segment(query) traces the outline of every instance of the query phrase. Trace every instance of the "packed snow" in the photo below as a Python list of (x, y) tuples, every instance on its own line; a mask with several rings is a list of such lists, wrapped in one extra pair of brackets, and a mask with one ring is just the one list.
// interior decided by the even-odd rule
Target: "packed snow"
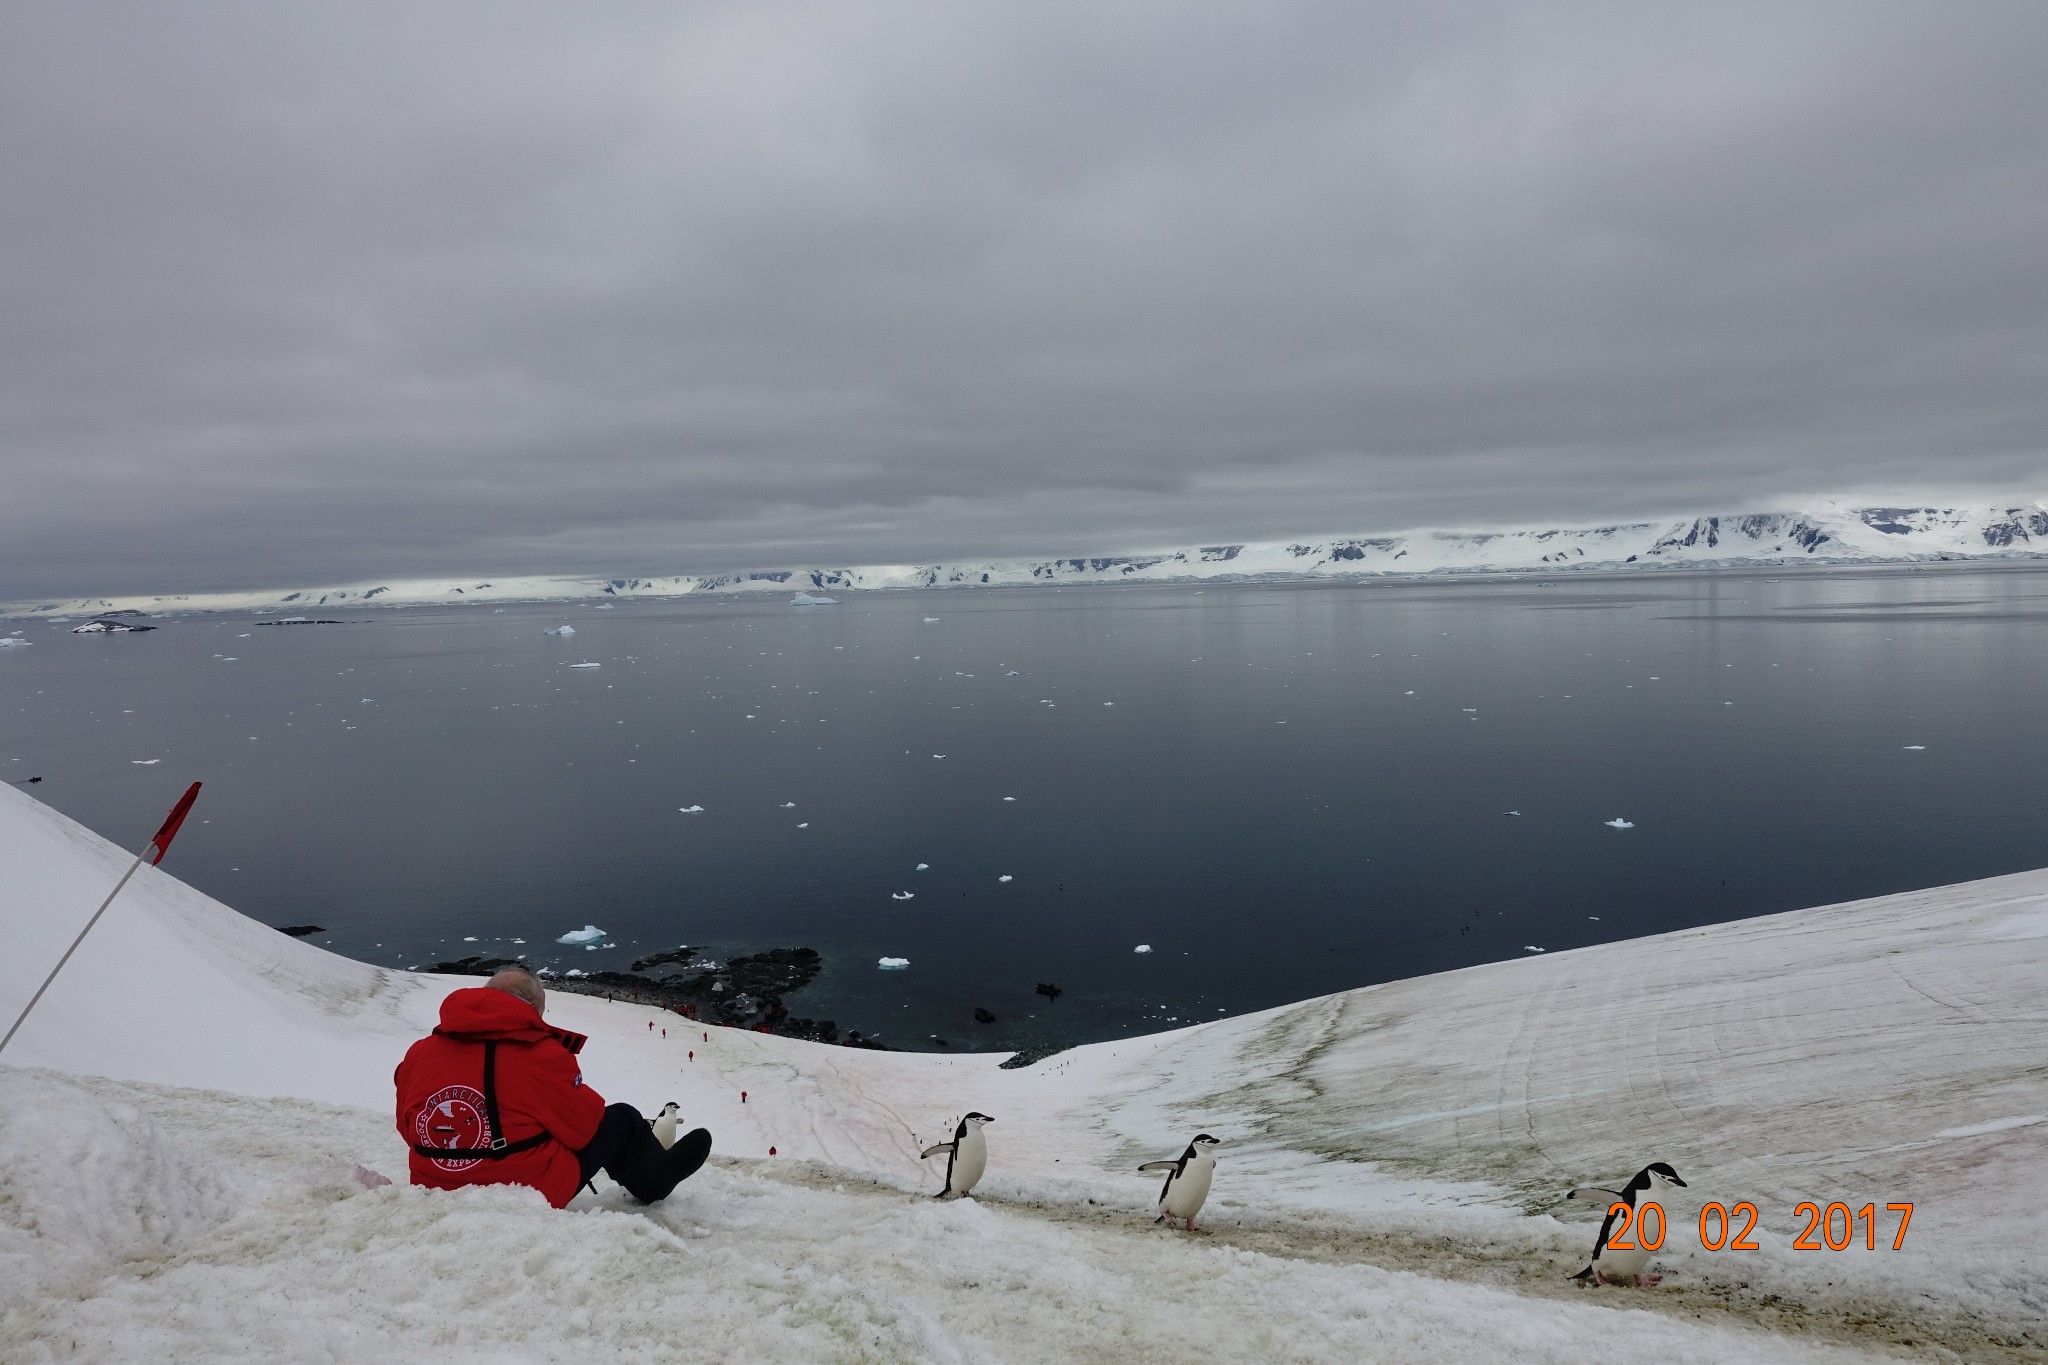
[[(2048, 964), (2048, 872), (2030, 873), (1505, 962), (1368, 988), (998, 1069), (1001, 1054), (870, 1053), (715, 1027), (660, 1038), (654, 1011), (580, 995), (551, 996), (549, 1019), (592, 1036), (580, 1060), (598, 1092), (651, 1112), (669, 1098), (718, 1136), (714, 1163), (665, 1203), (640, 1209), (605, 1183), (560, 1213), (519, 1189), (412, 1189), (389, 1113), (391, 1068), (449, 991), (478, 981), (376, 969), (280, 934), (145, 865), (0, 1060), (0, 1360), (593, 1360), (1274, 1361), (2038, 1359), (2044, 1346), (2048, 1082), (2039, 983)], [(133, 856), (20, 793), (0, 790), (0, 1010), (9, 1020)], [(1573, 1185), (1617, 1185), (1652, 1159), (1680, 1170), (1657, 1289), (1575, 1288), (1599, 1214), (1561, 1198)], [(1805, 1200), (1915, 1204), (1904, 1249), (1794, 1251)], [(1158, 1181), (1134, 1170), (1204, 1130), (1224, 1140), (1200, 1234), (1152, 1224)], [(990, 1173), (971, 1200), (941, 1202), (920, 1153), (970, 1108), (993, 1115)], [(1703, 1201), (1758, 1204), (1757, 1252), (1705, 1251), (1693, 1229)]]

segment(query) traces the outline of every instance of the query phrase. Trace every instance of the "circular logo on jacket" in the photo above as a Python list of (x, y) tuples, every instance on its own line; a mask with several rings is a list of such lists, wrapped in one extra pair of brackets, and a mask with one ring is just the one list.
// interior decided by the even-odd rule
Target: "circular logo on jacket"
[(484, 1095), (472, 1087), (456, 1085), (443, 1088), (427, 1098), (415, 1116), (414, 1127), (415, 1141), (418, 1146), (451, 1150), (450, 1158), (426, 1157), (431, 1164), (445, 1172), (459, 1172), (480, 1164), (481, 1158), (465, 1159), (451, 1154), (467, 1149), (472, 1150), (489, 1147), (493, 1137), (486, 1117)]

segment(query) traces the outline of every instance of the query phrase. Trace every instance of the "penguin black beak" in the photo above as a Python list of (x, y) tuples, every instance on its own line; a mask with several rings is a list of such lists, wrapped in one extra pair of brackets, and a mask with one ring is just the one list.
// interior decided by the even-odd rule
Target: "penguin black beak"
[(1683, 1188), (1687, 1187), (1687, 1182), (1674, 1174), (1670, 1181), (1677, 1186)]

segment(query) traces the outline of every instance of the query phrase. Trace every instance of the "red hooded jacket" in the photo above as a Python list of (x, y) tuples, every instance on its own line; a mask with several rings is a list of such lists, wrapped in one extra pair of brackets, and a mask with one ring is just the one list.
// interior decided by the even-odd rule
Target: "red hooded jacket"
[(484, 1042), (496, 1040), (495, 1084), (504, 1140), (513, 1143), (544, 1132), (549, 1140), (499, 1159), (429, 1158), (414, 1150), (409, 1161), (412, 1184), (444, 1189), (481, 1184), (523, 1184), (537, 1189), (558, 1209), (572, 1200), (582, 1182), (576, 1152), (594, 1139), (606, 1106), (602, 1097), (584, 1083), (576, 1057), (586, 1037), (546, 1025), (531, 1004), (505, 991), (480, 987), (455, 990), (444, 999), (435, 1032), (412, 1046), (396, 1071), (396, 1128), (407, 1143), (454, 1149), (488, 1147), (492, 1140), (483, 1091)]

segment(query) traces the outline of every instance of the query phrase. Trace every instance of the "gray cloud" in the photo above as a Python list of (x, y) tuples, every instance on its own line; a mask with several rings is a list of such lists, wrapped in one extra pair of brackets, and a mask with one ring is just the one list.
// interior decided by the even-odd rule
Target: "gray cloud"
[(1822, 491), (2043, 488), (2048, 240), (2048, 12), (2035, 5), (1117, 5), (120, 5), (52, 2), (10, 6), (0, 43), (0, 594), (180, 590), (433, 572), (647, 571), (1112, 550), (1187, 541), (1766, 506)]

